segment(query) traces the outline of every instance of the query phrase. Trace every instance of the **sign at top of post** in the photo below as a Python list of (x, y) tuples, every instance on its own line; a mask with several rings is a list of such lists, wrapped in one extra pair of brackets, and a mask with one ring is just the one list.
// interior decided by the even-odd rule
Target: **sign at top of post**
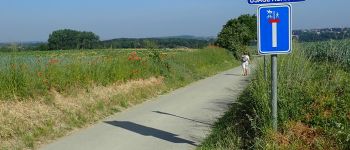
[(306, 1), (304, 0), (248, 0), (248, 3), (251, 4), (264, 4), (279, 3), (286, 3), (297, 2)]
[(292, 25), (291, 12), (291, 5), (288, 4), (286, 5), (260, 6), (258, 9), (258, 47), (260, 54), (287, 54), (291, 52), (292, 48), (292, 30), (291, 23)]

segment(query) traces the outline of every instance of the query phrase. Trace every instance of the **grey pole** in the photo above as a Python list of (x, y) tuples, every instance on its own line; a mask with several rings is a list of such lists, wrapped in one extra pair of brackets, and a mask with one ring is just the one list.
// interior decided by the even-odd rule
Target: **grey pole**
[(264, 54), (264, 79), (266, 82), (267, 78), (267, 66), (266, 57)]
[(278, 108), (277, 99), (278, 101), (277, 92), (278, 75), (277, 70), (277, 55), (275, 54), (271, 56), (271, 71), (272, 75), (271, 86), (272, 84), (271, 91), (272, 89), (271, 93), (272, 111), (272, 122), (273, 128), (276, 132), (278, 128), (278, 118), (277, 114)]

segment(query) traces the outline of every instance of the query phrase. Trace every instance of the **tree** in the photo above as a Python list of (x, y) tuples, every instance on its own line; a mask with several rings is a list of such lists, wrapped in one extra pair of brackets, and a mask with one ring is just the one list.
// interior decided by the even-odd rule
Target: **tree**
[(43, 43), (41, 44), (36, 47), (34, 47), (34, 49), (42, 51), (45, 51), (49, 49), (47, 44), (45, 43)]
[(79, 34), (77, 36), (77, 49), (92, 49), (97, 47), (99, 43), (99, 37), (92, 32), (79, 32)]
[(82, 32), (69, 29), (62, 29), (64, 30), (59, 30), (55, 31), (51, 34), (50, 35), (48, 41), (48, 46), (50, 50), (57, 49), (67, 50), (68, 49), (90, 49), (94, 48), (98, 46), (99, 38), (98, 36), (91, 32)]
[(143, 44), (145, 48), (153, 50), (153, 49), (157, 49), (158, 47), (157, 43), (154, 41), (149, 40), (145, 40), (144, 39)]
[(227, 49), (231, 51), (232, 51), (236, 58), (239, 58), (240, 54), (246, 51), (246, 46), (249, 45), (250, 41), (256, 39), (257, 26), (256, 25), (256, 16), (254, 15), (243, 15), (239, 17), (238, 18), (229, 20), (224, 26), (222, 30), (219, 34), (216, 43), (219, 46)]

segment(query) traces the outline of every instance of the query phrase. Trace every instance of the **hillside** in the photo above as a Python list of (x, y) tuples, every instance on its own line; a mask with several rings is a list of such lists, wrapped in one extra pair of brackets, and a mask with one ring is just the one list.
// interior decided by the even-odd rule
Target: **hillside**
[(158, 48), (185, 48), (183, 47), (190, 48), (202, 48), (209, 45), (210, 44), (214, 43), (215, 38), (207, 37), (183, 36), (171, 36), (170, 37), (166, 37), (144, 38), (119, 38), (110, 40), (102, 41), (101, 42), (102, 47), (105, 48), (146, 48), (150, 46), (150, 44)]

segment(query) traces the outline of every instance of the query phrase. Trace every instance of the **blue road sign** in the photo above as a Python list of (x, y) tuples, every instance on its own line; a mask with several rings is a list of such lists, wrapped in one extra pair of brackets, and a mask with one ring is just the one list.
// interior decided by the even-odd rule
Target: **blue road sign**
[(258, 11), (258, 48), (260, 54), (287, 54), (291, 52), (292, 48), (292, 32), (291, 21), (292, 23), (291, 14), (291, 5), (288, 4), (286, 5), (259, 6)]
[(248, 0), (248, 3), (251, 4), (264, 4), (279, 3), (286, 3), (297, 2), (301, 2), (306, 0)]

